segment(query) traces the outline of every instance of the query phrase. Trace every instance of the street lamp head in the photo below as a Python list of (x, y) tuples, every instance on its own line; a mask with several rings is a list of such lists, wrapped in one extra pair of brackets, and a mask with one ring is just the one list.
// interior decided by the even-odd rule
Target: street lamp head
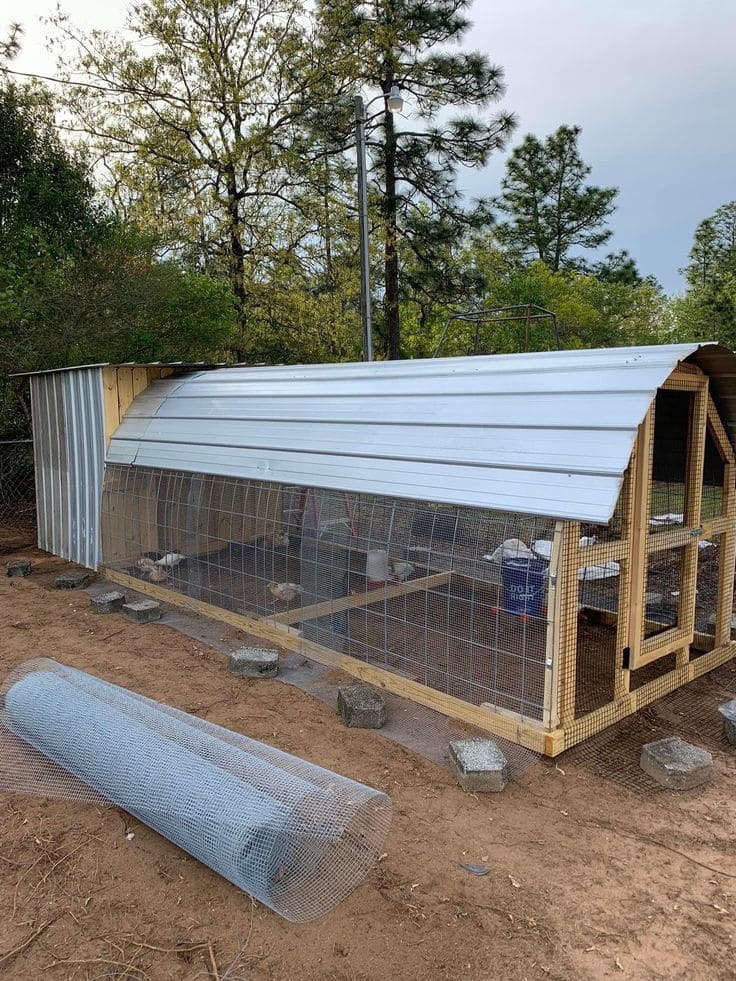
[(387, 97), (387, 108), (392, 112), (402, 112), (404, 101), (398, 85), (393, 85)]

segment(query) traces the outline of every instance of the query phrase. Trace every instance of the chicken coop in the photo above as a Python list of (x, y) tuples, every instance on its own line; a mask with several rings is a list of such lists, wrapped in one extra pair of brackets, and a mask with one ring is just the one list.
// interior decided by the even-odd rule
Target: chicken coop
[[(717, 344), (691, 344), (398, 362), (276, 367), (102, 366), (34, 376), (32, 390), (40, 514), (80, 535), (75, 508), (85, 506), (85, 534), (95, 539), (86, 562), (120, 585), (219, 620), (551, 757), (731, 658), (736, 520), (734, 437), (736, 421), (736, 355)], [(41, 546), (59, 551), (42, 520), (38, 526)], [(91, 460), (85, 434), (93, 433), (100, 446)], [(53, 385), (65, 398), (49, 398)]]

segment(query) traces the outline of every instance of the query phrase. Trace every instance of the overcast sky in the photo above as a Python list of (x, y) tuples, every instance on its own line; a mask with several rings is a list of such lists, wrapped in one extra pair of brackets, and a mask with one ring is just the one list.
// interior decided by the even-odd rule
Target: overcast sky
[[(643, 273), (655, 275), (670, 292), (682, 289), (678, 269), (686, 262), (695, 225), (720, 205), (736, 198), (736, 0), (476, 0), (471, 13), (474, 25), (467, 44), (487, 53), (506, 70), (508, 92), (503, 104), (520, 117), (516, 140), (529, 131), (543, 137), (562, 123), (581, 124), (583, 157), (593, 166), (593, 182), (620, 187), (618, 209), (611, 221), (616, 235), (605, 250), (627, 248), (637, 260)], [(53, 73), (53, 58), (45, 51), (45, 36), (38, 17), (52, 13), (54, 0), (24, 0), (11, 14), (22, 20), (26, 33), (23, 52), (12, 66), (20, 70)], [(61, 0), (75, 23), (89, 27), (113, 28), (122, 25), (128, 0)], [(504, 167), (500, 155), (484, 172), (463, 175), (462, 184), (471, 194), (496, 194)]]

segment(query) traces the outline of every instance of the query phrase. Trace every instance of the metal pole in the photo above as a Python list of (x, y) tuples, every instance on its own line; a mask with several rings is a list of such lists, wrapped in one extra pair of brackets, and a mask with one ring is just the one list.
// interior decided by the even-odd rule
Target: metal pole
[(365, 134), (365, 106), (361, 96), (357, 94), (354, 98), (355, 112), (357, 170), (360, 241), (361, 290), (361, 308), (363, 335), (363, 361), (373, 361), (371, 296), (370, 292), (369, 238)]

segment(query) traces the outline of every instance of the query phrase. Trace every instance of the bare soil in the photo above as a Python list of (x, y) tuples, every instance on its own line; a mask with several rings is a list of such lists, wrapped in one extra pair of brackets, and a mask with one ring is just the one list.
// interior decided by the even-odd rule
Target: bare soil
[[(554, 978), (733, 979), (736, 896), (736, 757), (725, 748), (715, 752), (716, 779), (700, 792), (643, 796), (598, 776), (582, 764), (537, 764), (499, 796), (465, 796), (448, 771), (372, 732), (343, 729), (332, 708), (278, 681), (231, 679), (220, 654), (164, 626), (136, 626), (119, 616), (93, 616), (85, 594), (54, 591), (53, 577), (68, 566), (30, 548), (19, 548), (4, 559), (30, 557), (36, 566), (30, 579), (0, 578), (0, 677), (19, 661), (48, 655), (383, 789), (393, 797), (395, 812), (383, 859), (350, 898), (328, 916), (307, 925), (287, 923), (119, 809), (0, 793), (0, 975), (9, 981), (111, 978), (154, 981), (235, 978), (364, 981), (376, 979), (510, 979)], [(461, 868), (461, 863), (488, 864), (491, 873), (478, 878)], [(625, 742), (612, 751), (631, 752)]]

